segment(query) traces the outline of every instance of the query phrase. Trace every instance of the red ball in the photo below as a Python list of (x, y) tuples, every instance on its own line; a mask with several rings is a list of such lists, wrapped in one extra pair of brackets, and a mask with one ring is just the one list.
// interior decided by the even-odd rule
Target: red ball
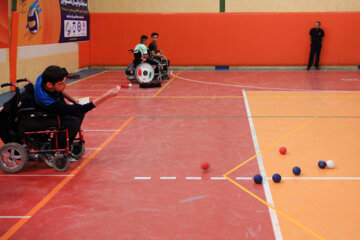
[(203, 170), (207, 170), (210, 166), (209, 163), (205, 161), (205, 163), (204, 161), (201, 165), (201, 167)]
[(282, 154), (286, 154), (287, 150), (285, 147), (281, 147), (279, 150), (280, 153)]

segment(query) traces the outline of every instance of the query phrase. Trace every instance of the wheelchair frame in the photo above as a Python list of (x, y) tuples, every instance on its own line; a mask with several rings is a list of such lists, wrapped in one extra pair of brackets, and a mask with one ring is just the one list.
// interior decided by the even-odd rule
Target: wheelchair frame
[[(67, 129), (61, 129), (60, 117), (57, 114), (57, 127), (51, 127), (47, 130), (35, 131), (28, 131), (20, 132), (19, 122), (16, 123), (18, 133), (24, 137), (19, 137), (19, 141), (5, 143), (0, 149), (0, 168), (5, 172), (10, 173), (14, 173), (22, 170), (30, 157), (34, 160), (44, 160), (48, 166), (53, 167), (57, 171), (66, 171), (70, 165), (69, 159), (65, 156), (70, 153), (70, 147), (68, 131)], [(7, 167), (6, 163), (9, 161), (9, 158), (5, 164), (3, 160), (6, 148), (16, 148), (11, 150), (16, 151), (20, 154), (26, 152), (26, 156), (21, 156), (21, 160), (18, 168), (12, 169), (11, 167)], [(21, 111), (22, 110), (26, 111), (29, 110), (29, 114), (33, 110), (38, 113), (42, 111), (40, 110), (32, 109), (21, 109), (20, 90), (16, 83), (6, 83), (1, 85), (2, 88), (8, 86), (15, 87), (15, 95), (17, 108), (16, 113), (16, 119)], [(80, 158), (85, 152), (85, 143), (81, 128), (78, 133), (79, 137), (74, 139), (72, 146), (73, 148), (79, 144), (81, 150), (77, 149), (76, 155)], [(39, 135), (43, 137), (50, 136), (47, 140), (47, 142), (40, 143), (41, 147), (38, 150), (32, 143), (30, 138), (35, 135)], [(66, 148), (59, 148), (59, 134), (63, 132), (66, 136)], [(51, 139), (55, 139), (55, 148), (49, 149), (40, 149), (47, 144), (51, 144)], [(27, 79), (21, 79), (16, 81), (17, 83), (24, 82), (28, 82), (28, 84), (33, 84)], [(47, 159), (49, 156), (52, 160)], [(15, 118), (13, 122), (16, 122)], [(16, 161), (14, 165), (17, 165)], [(9, 154), (8, 158), (11, 157)]]

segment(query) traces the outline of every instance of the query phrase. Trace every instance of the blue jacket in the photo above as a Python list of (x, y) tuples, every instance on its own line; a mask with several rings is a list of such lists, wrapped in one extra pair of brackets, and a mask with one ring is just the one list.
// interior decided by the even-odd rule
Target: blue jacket
[(47, 108), (54, 103), (56, 102), (54, 101), (59, 101), (60, 99), (60, 97), (55, 99), (49, 96), (46, 92), (42, 87), (42, 75), (40, 75), (37, 79), (37, 81), (35, 87), (35, 92), (34, 97), (36, 105), (40, 107), (45, 109)]

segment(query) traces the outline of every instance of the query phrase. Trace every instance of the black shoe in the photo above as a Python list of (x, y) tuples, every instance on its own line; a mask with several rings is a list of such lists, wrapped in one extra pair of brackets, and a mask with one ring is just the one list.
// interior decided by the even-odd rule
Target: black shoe
[(310, 69), (310, 67), (307, 67), (306, 70), (309, 71)]
[(315, 70), (319, 70), (319, 66), (314, 67), (317, 69)]
[(170, 78), (168, 74), (164, 74), (162, 77), (163, 80), (169, 80)]

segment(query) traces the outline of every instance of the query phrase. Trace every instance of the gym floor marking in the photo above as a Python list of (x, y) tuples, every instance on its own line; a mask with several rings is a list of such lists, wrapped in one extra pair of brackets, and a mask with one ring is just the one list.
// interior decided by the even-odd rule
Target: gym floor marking
[[(68, 176), (64, 179), (51, 191), (37, 204), (25, 215), (28, 216), (33, 216), (49, 201), (54, 197), (56, 193), (60, 191), (81, 169), (96, 156), (101, 150), (103, 148), (121, 131), (134, 119), (134, 117), (130, 117), (119, 127), (118, 131), (115, 132), (109, 137), (100, 145), (99, 150), (96, 150), (89, 155), (80, 165), (80, 166), (72, 171), (71, 176)], [(3, 235), (1, 236), (0, 240), (3, 240), (8, 239), (26, 223), (29, 219), (30, 218), (22, 218), (14, 225)]]
[(89, 76), (78, 80), (76, 80), (70, 83), (65, 84), (68, 85), (72, 85), (76, 83), (78, 83), (84, 80), (95, 77), (96, 76), (98, 76), (104, 73), (108, 72), (108, 70), (105, 70), (100, 72)]
[(172, 79), (171, 79), (159, 90), (151, 97), (157, 97), (170, 83), (181, 74), (182, 71), (181, 71), (179, 72), (175, 75), (173, 75)]
[[(160, 178), (162, 180), (197, 180), (227, 180), (246, 192), (251, 196), (270, 208), (273, 209), (286, 218), (319, 239), (323, 239), (322, 237), (304, 226), (300, 222), (296, 221), (280, 210), (275, 209), (274, 205), (270, 206), (269, 202), (264, 201), (250, 190), (235, 182), (235, 180), (252, 180), (252, 177), (232, 177), (232, 179), (227, 176), (228, 173), (220, 177), (213, 177), (209, 178), (203, 177), (177, 177), (173, 176), (171, 177), (167, 176), (161, 177), (135, 177), (134, 180), (155, 180)], [(250, 120), (254, 118), (308, 118), (309, 123), (317, 118), (326, 118), (343, 119), (347, 118), (352, 119), (360, 118), (360, 116), (131, 116), (134, 118), (248, 118)], [(247, 98), (272, 99), (294, 99), (292, 98), (306, 99), (359, 99), (360, 96), (354, 96), (344, 94), (335, 96), (311, 96), (301, 95), (297, 96), (297, 93), (302, 94), (296, 89), (292, 89), (287, 92), (293, 92), (294, 96), (250, 96)], [(355, 181), (360, 180), (360, 177), (296, 177), (282, 177), (282, 180), (297, 181), (329, 180), (340, 181)], [(156, 98), (171, 99), (171, 98), (176, 99), (220, 99), (238, 99), (245, 98), (242, 96), (156, 96)], [(348, 93), (353, 92), (359, 93), (360, 91), (339, 91), (315, 90), (308, 91), (303, 89), (303, 92), (344, 92)], [(12, 175), (15, 176), (25, 176), (23, 177), (32, 176), (62, 176), (67, 178), (75, 176), (76, 172), (74, 175), (30, 175)], [(119, 96), (116, 98), (134, 98), (132, 99), (141, 98), (155, 98), (152, 96)], [(114, 134), (119, 130), (106, 130), (96, 129), (94, 130), (86, 130), (89, 132), (114, 132)], [(188, 202), (206, 197), (205, 195), (202, 196), (180, 200), (180, 202)], [(121, 118), (129, 118), (130, 116), (86, 116), (88, 117)], [(5, 218), (18, 217), (33, 217), (31, 216), (1, 216)], [(242, 163), (236, 167), (240, 167), (253, 159), (249, 159)], [(93, 150), (99, 151), (103, 148), (91, 148)], [(266, 94), (264, 91), (247, 91), (250, 92), (262, 92)], [(95, 74), (98, 75), (108, 71), (106, 71)], [(71, 85), (78, 81), (76, 81), (67, 85)], [(165, 88), (170, 82), (169, 82), (162, 88)], [(263, 179), (271, 179), (269, 176)], [(134, 90), (123, 90), (130, 92)], [(260, 89), (265, 89), (261, 87), (256, 87)], [(307, 125), (306, 120), (303, 124)], [(260, 154), (264, 153), (265, 148)], [(269, 90), (266, 92), (275, 92)], [(348, 113), (341, 115), (349, 115)], [(90, 147), (86, 149), (90, 151)], [(209, 82), (202, 82), (210, 84)], [(243, 86), (248, 88), (250, 86)], [(177, 80), (175, 84), (178, 84)], [(87, 92), (85, 90), (81, 92)], [(77, 168), (81, 170), (81, 167)], [(150, 183), (153, 181), (147, 181)], [(89, 77), (96, 76), (93, 75)], [(248, 75), (243, 77), (250, 76)], [(170, 79), (174, 80), (175, 78)]]
[(275, 146), (277, 144), (291, 135), (298, 131), (317, 118), (318, 117), (314, 117), (305, 121), (297, 127), (291, 131), (281, 137), (274, 142), (270, 145), (256, 154), (240, 164), (229, 171), (223, 175), (225, 177), (233, 172), (239, 168), (255, 158), (259, 155), (269, 150)]
[[(265, 194), (266, 199), (269, 204), (274, 205), (274, 203), (269, 185), (267, 180), (267, 176), (265, 170), (264, 164), (263, 163), (262, 156), (260, 153), (260, 149), (255, 129), (254, 124), (251, 117), (252, 116), (247, 97), (245, 90), (243, 88), (242, 92), (244, 97), (244, 102), (247, 114), (249, 116), (248, 120), (251, 133), (255, 151), (258, 154), (257, 157), (258, 164), (261, 176), (264, 176), (263, 187)], [(268, 207), (269, 213), (271, 218), (273, 229), (275, 236), (276, 240), (281, 240), (283, 239), (278, 219), (276, 213), (273, 209)]]
[[(286, 180), (301, 180), (305, 181), (310, 180), (337, 180), (335, 181), (344, 180), (360, 180), (360, 177), (283, 177), (282, 176), (281, 181)], [(173, 176), (171, 177), (160, 177), (160, 180), (178, 180), (182, 179), (189, 180), (207, 180), (209, 179), (204, 179), (201, 177), (187, 177), (181, 178)], [(134, 177), (134, 180), (154, 180), (154, 178), (152, 177)], [(249, 180), (253, 180), (253, 177), (237, 177), (234, 179), (239, 180), (243, 180), (247, 181)], [(227, 178), (225, 177), (210, 177), (210, 180), (227, 180)], [(272, 180), (272, 178), (270, 177), (266, 177), (262, 179)]]
[(225, 177), (232, 183), (240, 188), (244, 191), (249, 194), (253, 197), (274, 210), (278, 213), (292, 222), (312, 235), (317, 238), (322, 240), (326, 240), (318, 234), (314, 232), (302, 224), (298, 222), (294, 219), (289, 216), (285, 213), (278, 209), (277, 209), (272, 205), (268, 203), (253, 193), (249, 190), (238, 183), (236, 182), (232, 179), (226, 176), (223, 177)]

